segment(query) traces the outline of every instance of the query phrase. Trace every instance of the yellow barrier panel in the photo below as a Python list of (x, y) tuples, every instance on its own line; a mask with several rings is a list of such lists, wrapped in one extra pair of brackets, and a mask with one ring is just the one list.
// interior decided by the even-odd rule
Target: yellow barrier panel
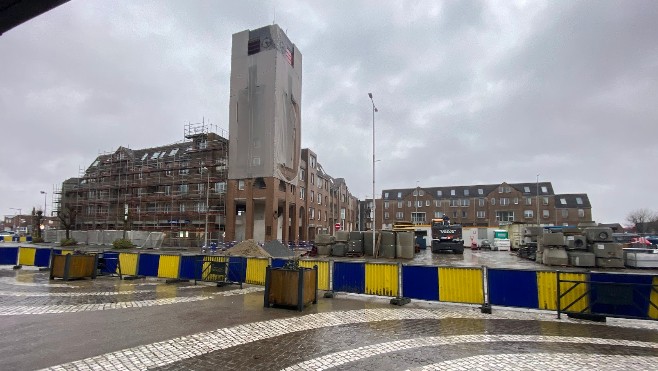
[(7, 235), (3, 236), (4, 243), (5, 242), (12, 242), (12, 236), (10, 235)]
[(269, 264), (269, 258), (247, 258), (246, 273), (246, 278), (245, 282), (251, 284), (265, 285), (266, 268)]
[(365, 263), (365, 293), (369, 294), (385, 296), (392, 296), (394, 297), (398, 295), (398, 264)]
[(18, 264), (20, 265), (33, 266), (34, 264), (36, 252), (36, 248), (26, 247), (20, 247), (19, 250), (19, 259)]
[(74, 250), (62, 250), (61, 255), (67, 255), (72, 254)]
[(25, 236), (20, 236), (19, 238), (19, 242), (27, 242), (27, 237)]
[[(538, 301), (539, 309), (553, 310), (557, 310), (556, 304), (557, 302), (557, 272), (537, 272)], [(566, 295), (561, 298), (561, 308), (564, 309), (584, 294), (586, 294), (588, 283), (580, 283)], [(589, 277), (584, 273), (566, 273), (560, 272), (560, 280), (587, 281)], [(585, 295), (571, 306), (568, 311), (580, 312), (588, 307), (588, 295)], [(562, 282), (560, 286), (561, 295), (577, 284), (569, 282)], [(585, 313), (589, 313), (588, 309)]]
[(299, 260), (299, 267), (312, 268), (317, 265), (318, 269), (318, 289), (323, 290), (329, 290), (329, 278), (330, 280), (329, 271), (329, 261), (305, 260)]
[(480, 304), (484, 302), (483, 277), (481, 268), (463, 268), (439, 267), (438, 273), (439, 277), (439, 300), (451, 302)]
[(209, 270), (210, 262), (228, 262), (228, 257), (222, 256), (204, 256), (203, 261), (202, 271), (202, 275), (201, 279), (208, 281), (223, 281), (227, 278), (220, 275), (209, 274), (210, 268)]
[(180, 256), (176, 255), (160, 255), (159, 259), (158, 270), (158, 277), (163, 278), (178, 278), (180, 265)]
[(121, 271), (122, 275), (127, 275), (136, 276), (137, 272), (138, 254), (134, 253), (119, 253), (119, 260), (121, 267)]
[[(652, 283), (654, 286), (651, 291), (649, 309), (648, 316), (653, 319), (658, 319), (658, 308), (657, 310), (658, 304), (658, 288), (654, 287), (658, 284), (658, 276), (655, 276)], [(653, 303), (653, 305), (650, 304)]]

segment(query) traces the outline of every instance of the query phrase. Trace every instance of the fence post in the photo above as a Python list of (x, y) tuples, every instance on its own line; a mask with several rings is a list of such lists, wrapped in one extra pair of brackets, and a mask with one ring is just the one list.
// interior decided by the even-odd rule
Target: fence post
[(561, 302), (560, 297), (561, 297), (560, 276), (560, 272), (558, 269), (556, 272), (556, 300), (557, 318), (561, 320), (561, 307), (560, 309)]
[(398, 297), (404, 297), (404, 293), (402, 291), (402, 263), (400, 262), (398, 262), (398, 286)]

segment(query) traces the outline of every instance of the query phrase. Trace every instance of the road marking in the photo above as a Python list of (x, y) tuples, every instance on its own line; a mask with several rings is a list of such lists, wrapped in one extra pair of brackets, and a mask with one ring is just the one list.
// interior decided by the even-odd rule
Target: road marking
[(527, 353), (525, 354), (509, 354), (481, 355), (451, 360), (412, 369), (414, 371), (445, 370), (458, 370), (481, 369), (486, 367), (487, 370), (532, 369), (556, 369), (589, 370), (646, 370), (655, 369), (658, 361), (658, 357), (645, 356), (611, 355), (572, 353)]
[[(375, 344), (339, 352), (329, 354), (299, 363), (283, 370), (289, 371), (294, 370), (323, 370), (387, 353), (423, 347), (472, 343), (513, 342), (555, 343), (576, 344), (588, 344), (618, 346), (630, 346), (652, 348), (658, 348), (658, 343), (612, 339), (581, 337), (547, 336), (534, 335), (459, 335), (453, 336), (422, 337)], [(655, 363), (658, 358), (654, 358)]]

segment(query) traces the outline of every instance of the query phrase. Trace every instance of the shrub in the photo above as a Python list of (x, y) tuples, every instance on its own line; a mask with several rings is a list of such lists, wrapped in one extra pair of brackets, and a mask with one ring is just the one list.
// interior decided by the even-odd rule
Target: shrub
[(65, 239), (67, 238), (60, 240), (60, 245), (63, 246), (70, 246), (77, 245), (77, 241), (73, 238)]
[(45, 240), (41, 237), (33, 237), (32, 242), (35, 243), (43, 243), (44, 241)]
[(130, 240), (126, 239), (118, 239), (113, 242), (113, 248), (116, 249), (129, 249), (134, 247), (135, 246)]

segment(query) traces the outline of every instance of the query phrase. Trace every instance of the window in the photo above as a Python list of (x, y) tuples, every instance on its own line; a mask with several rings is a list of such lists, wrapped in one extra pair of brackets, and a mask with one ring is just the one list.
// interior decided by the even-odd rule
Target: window
[(526, 197), (525, 200), (525, 204), (528, 205), (532, 205), (532, 198), (528, 197)]
[(223, 194), (226, 193), (226, 182), (216, 182), (215, 185), (215, 192), (219, 194)]
[(533, 218), (533, 210), (524, 210), (524, 218), (529, 219)]
[(513, 203), (516, 205), (520, 204), (519, 203), (519, 201), (518, 197), (516, 197), (513, 199)]
[(310, 167), (314, 169), (316, 168), (316, 158), (314, 156), (310, 156)]
[(578, 209), (578, 216), (579, 218), (583, 218), (585, 217), (585, 213), (584, 209)]
[(469, 196), (469, 191), (470, 190), (466, 189), (464, 191), (464, 196)]
[(442, 197), (442, 191), (441, 190), (437, 190), (437, 195), (438, 197)]
[(441, 205), (441, 201), (439, 200), (435, 200), (434, 203), (435, 207), (440, 207)]
[(305, 179), (305, 175), (306, 171), (303, 169), (301, 169), (300, 172), (300, 180), (304, 181)]
[(407, 201), (407, 207), (411, 207), (412, 206), (412, 202), (411, 201)]
[(542, 196), (542, 201), (543, 205), (548, 205), (549, 203), (549, 198), (544, 196), (543, 198)]
[(404, 217), (404, 213), (402, 212), (396, 212), (396, 219), (398, 220), (402, 220)]
[(453, 211), (452, 215), (453, 213), (453, 218), (456, 218), (458, 214), (458, 212), (457, 211)]
[(387, 221), (389, 218), (389, 213), (387, 212), (384, 213), (384, 217)]
[(402, 201), (398, 201), (397, 204), (397, 208), (402, 208)]
[(566, 205), (567, 203), (565, 198), (560, 198), (560, 201), (561, 205)]
[(467, 211), (462, 211), (462, 218), (467, 218)]
[(425, 221), (425, 213), (423, 212), (413, 212), (411, 213), (412, 217), (412, 222), (415, 223), (424, 223)]
[(514, 221), (514, 212), (512, 211), (496, 211), (496, 221), (501, 222), (510, 222)]
[(561, 213), (562, 218), (568, 218), (569, 211), (567, 210), (569, 209), (563, 209), (562, 208)]
[(485, 199), (483, 198), (479, 198), (478, 201), (478, 206), (482, 207), (485, 206)]
[(317, 202), (320, 206), (322, 203), (322, 195), (319, 193), (318, 193), (317, 198)]
[(311, 184), (313, 184), (314, 186), (315, 182), (315, 174), (311, 174)]
[(398, 199), (402, 197), (402, 196), (401, 192), (398, 192), (397, 197)]
[(477, 217), (477, 218), (481, 219), (485, 218), (485, 211), (477, 211), (476, 215)]
[(179, 187), (179, 192), (182, 194), (187, 194), (189, 188), (187, 184), (181, 184)]
[(413, 192), (413, 196), (418, 196), (418, 190), (414, 190)]
[(238, 190), (244, 190), (245, 186), (245, 184), (244, 180), (238, 180)]
[(261, 162), (260, 157), (256, 156), (255, 155), (252, 159), (252, 166), (260, 166)]
[(305, 198), (305, 189), (304, 187), (300, 187), (300, 199), (304, 200)]
[(389, 201), (385, 201), (384, 204), (384, 208), (387, 209), (389, 208)]
[(470, 206), (470, 199), (463, 199), (461, 203), (461, 206)]
[(419, 190), (419, 196), (424, 196), (424, 191), (423, 190)]
[(313, 202), (315, 199), (315, 195), (314, 191), (311, 191), (310, 196), (310, 202)]
[(423, 202), (424, 201), (421, 200), (417, 201), (416, 205), (417, 207), (421, 207), (423, 206)]
[(248, 40), (248, 55), (252, 55), (257, 53), (260, 52), (260, 47), (261, 43), (260, 42), (260, 38), (254, 38)]
[(171, 193), (171, 186), (167, 185), (168, 186), (164, 186), (164, 194), (166, 195), (170, 195)]
[(495, 198), (491, 198), (491, 205), (495, 205), (496, 203), (496, 199)]
[(430, 200), (426, 200), (425, 205), (425, 206), (429, 207), (431, 205), (431, 201)]
[(309, 219), (314, 219), (315, 217), (315, 215), (314, 208), (309, 208)]
[(576, 197), (576, 202), (578, 205), (582, 205), (583, 203), (583, 201), (581, 197)]
[(460, 200), (458, 199), (453, 199), (449, 200), (449, 206), (452, 207), (456, 207), (460, 206)]
[(503, 193), (504, 191), (504, 186), (500, 186), (498, 190), (498, 193)]
[(387, 192), (384, 193), (384, 198), (387, 199), (388, 199), (389, 195), (389, 193)]
[(179, 206), (179, 211), (181, 212), (185, 212), (185, 204), (183, 203), (182, 202)]
[(450, 192), (451, 196), (455, 196), (456, 194), (456, 192), (453, 188)]
[(510, 202), (509, 198), (500, 198), (500, 205), (503, 206), (507, 206), (510, 204), (509, 200)]
[(542, 193), (548, 193), (547, 187), (546, 186), (543, 186), (541, 187)]
[(530, 193), (530, 187), (528, 186), (524, 186), (524, 192), (526, 193)]
[(201, 213), (206, 211), (205, 202), (197, 202), (195, 206), (195, 211)]
[(444, 215), (441, 212), (437, 211), (435, 211), (434, 214), (434, 218), (440, 218)]
[(549, 210), (543, 210), (543, 218), (547, 218), (551, 215), (550, 214)]
[(483, 195), (483, 190), (484, 189), (480, 188), (478, 190), (478, 195)]
[(201, 194), (205, 194), (205, 184), (198, 184), (197, 188), (200, 195)]

